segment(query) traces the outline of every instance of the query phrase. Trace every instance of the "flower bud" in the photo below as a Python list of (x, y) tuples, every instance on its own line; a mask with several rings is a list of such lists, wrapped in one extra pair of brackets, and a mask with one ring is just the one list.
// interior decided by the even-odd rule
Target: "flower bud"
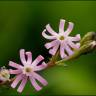
[(92, 40), (96, 41), (96, 32), (89, 32), (86, 34), (85, 35), (80, 42), (81, 46), (90, 41), (90, 40), (94, 41)]
[(1, 67), (0, 72), (0, 81), (3, 82), (11, 80), (10, 79), (10, 75), (9, 70), (4, 67)]
[(89, 53), (95, 50), (96, 48), (96, 41), (92, 40), (94, 41), (91, 40), (86, 43), (84, 44), (86, 45), (81, 46), (79, 50), (80, 54), (84, 54)]

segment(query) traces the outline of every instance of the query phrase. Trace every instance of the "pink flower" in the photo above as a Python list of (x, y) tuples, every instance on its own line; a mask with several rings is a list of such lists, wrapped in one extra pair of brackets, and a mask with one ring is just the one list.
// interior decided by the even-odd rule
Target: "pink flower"
[[(49, 52), (51, 55), (55, 55), (56, 53), (59, 49), (60, 47), (60, 54), (61, 58), (65, 58), (73, 54), (74, 54), (74, 50), (77, 50), (80, 46), (80, 42), (79, 44), (80, 38), (80, 34), (78, 34), (74, 37), (69, 36), (69, 35), (73, 29), (73, 25), (75, 25), (71, 22), (69, 22), (69, 24), (68, 28), (64, 31), (65, 20), (61, 19), (60, 21), (59, 28), (59, 32), (57, 33), (53, 30), (49, 24), (46, 25), (46, 29), (44, 29), (44, 31), (42, 33), (43, 37), (45, 37), (45, 38), (53, 41), (50, 42), (45, 44), (45, 46), (48, 50), (49, 48)], [(49, 34), (46, 33), (47, 31), (48, 33)]]
[[(20, 81), (21, 81), (21, 82), (20, 86), (19, 86), (17, 91), (20, 92), (22, 92), (24, 88), (26, 83), (27, 83), (27, 79), (29, 78), (31, 82), (31, 83), (36, 90), (38, 91), (42, 89), (42, 87), (37, 84), (36, 80), (37, 80), (44, 86), (46, 86), (48, 84), (46, 80), (36, 73), (36, 71), (39, 71), (45, 69), (47, 66), (47, 64), (41, 60), (45, 59), (40, 55), (33, 61), (32, 60), (32, 53), (30, 52), (25, 52), (24, 48), (23, 50), (22, 48), (20, 51), (20, 58), (23, 65), (18, 64), (11, 61), (9, 62), (9, 66), (16, 68), (15, 70), (10, 69), (10, 74), (16, 74), (16, 78), (15, 79), (11, 85), (12, 88), (15, 88)], [(26, 54), (26, 58), (25, 56)]]

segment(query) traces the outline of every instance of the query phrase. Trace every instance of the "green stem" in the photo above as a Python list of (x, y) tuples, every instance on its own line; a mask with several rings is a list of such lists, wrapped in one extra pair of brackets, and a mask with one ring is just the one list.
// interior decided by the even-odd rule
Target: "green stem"
[(56, 65), (62, 65), (63, 62), (63, 65), (65, 61), (67, 61), (75, 59), (80, 56), (80, 55), (79, 51), (76, 51), (73, 55), (68, 58), (61, 60), (56, 62)]
[(57, 53), (53, 56), (52, 56), (51, 60), (46, 64), (48, 65), (47, 68), (54, 66), (55, 66), (57, 60), (59, 55), (59, 51), (57, 51)]

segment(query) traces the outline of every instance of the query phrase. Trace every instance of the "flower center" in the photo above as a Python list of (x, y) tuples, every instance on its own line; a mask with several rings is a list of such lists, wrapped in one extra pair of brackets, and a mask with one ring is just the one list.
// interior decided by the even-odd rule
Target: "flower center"
[(27, 66), (25, 67), (24, 67), (22, 71), (24, 72), (22, 73), (28, 76), (32, 73), (33, 70), (32, 67), (28, 66)]
[(59, 38), (60, 40), (64, 40), (64, 36), (60, 36)]
[(28, 67), (26, 67), (25, 70), (25, 72), (29, 73), (32, 72), (32, 68)]

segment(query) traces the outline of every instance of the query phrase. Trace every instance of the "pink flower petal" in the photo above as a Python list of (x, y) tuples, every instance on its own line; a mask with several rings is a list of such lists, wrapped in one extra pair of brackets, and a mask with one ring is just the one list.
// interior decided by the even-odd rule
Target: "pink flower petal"
[(12, 88), (15, 88), (19, 82), (23, 79), (23, 74), (20, 74), (16, 76), (16, 78), (11, 85)]
[(70, 34), (73, 29), (74, 26), (75, 25), (71, 22), (70, 21), (67, 29), (64, 34), (67, 36)]
[(36, 66), (39, 62), (43, 60), (44, 58), (44, 57), (40, 55), (32, 62), (32, 66)]
[(71, 40), (69, 41), (80, 41), (81, 37), (80, 38), (80, 34), (78, 34), (74, 37), (67, 37)]
[(23, 71), (19, 70), (14, 70), (10, 69), (9, 72), (11, 74), (19, 74)]
[(78, 42), (81, 38), (80, 34), (78, 34), (75, 36), (79, 39), (77, 40)]
[(74, 53), (68, 45), (66, 43), (65, 49), (69, 56), (73, 54), (74, 54)]
[(77, 49), (81, 48), (80, 47), (80, 43), (76, 43)]
[(39, 81), (42, 85), (46, 86), (48, 83), (46, 80), (36, 73), (34, 71), (33, 76), (33, 77)]
[(43, 88), (42, 87), (38, 85), (35, 79), (31, 76), (29, 78), (31, 82), (31, 83), (36, 90), (39, 91)]
[(64, 34), (64, 30), (65, 20), (61, 19), (60, 21), (59, 28), (59, 33)]
[(57, 45), (58, 41), (59, 40), (53, 40), (53, 41), (45, 44), (45, 47), (48, 49), (52, 47)]
[(42, 36), (46, 38), (47, 39), (52, 39), (50, 40), (56, 39), (56, 36), (50, 36), (45, 33), (46, 32), (46, 28), (42, 33)]
[(55, 36), (53, 35), (57, 35), (57, 33), (53, 30), (49, 24), (46, 25), (46, 29), (51, 35)]
[(21, 93), (23, 90), (27, 82), (27, 76), (25, 76), (22, 80), (21, 84), (19, 85), (21, 86), (19, 86), (17, 91)]
[(27, 64), (31, 64), (32, 62), (32, 53), (30, 52), (26, 52), (27, 58)]
[(59, 47), (59, 44), (55, 45), (51, 50), (50, 48), (49, 52), (51, 55), (55, 55)]
[(44, 69), (48, 66), (47, 65), (44, 61), (42, 64), (35, 67), (34, 70), (35, 71), (39, 71)]
[(9, 66), (19, 69), (20, 69), (24, 66), (18, 65), (20, 64), (15, 63), (12, 61), (10, 61), (9, 64)]
[(25, 51), (26, 50), (22, 49), (20, 51), (20, 58), (23, 65), (25, 65), (27, 62), (25, 56)]
[(69, 41), (68, 45), (72, 48), (74, 49), (78, 49), (80, 47), (80, 43), (78, 43), (76, 44), (71, 41)]
[(67, 57), (67, 55), (65, 53), (64, 49), (65, 47), (63, 43), (61, 43), (60, 48), (60, 55), (62, 59)]

